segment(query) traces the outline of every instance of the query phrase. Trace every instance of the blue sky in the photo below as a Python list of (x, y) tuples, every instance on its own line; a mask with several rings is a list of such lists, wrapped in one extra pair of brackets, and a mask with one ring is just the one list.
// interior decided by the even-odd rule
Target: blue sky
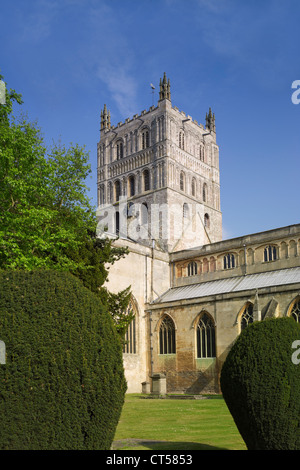
[(1, 1), (0, 17), (1, 29), (0, 72), (9, 86), (23, 95), (23, 111), (27, 113), (30, 120), (37, 120), (48, 142), (60, 139), (67, 144), (71, 142), (85, 145), (90, 154), (93, 176), (88, 182), (92, 201), (96, 207), (96, 153), (100, 124), (100, 113), (105, 102), (111, 112), (112, 125), (153, 105), (150, 83), (156, 84), (155, 103), (158, 99), (158, 81), (165, 71), (171, 82), (172, 104), (190, 115), (199, 122), (205, 123), (205, 115), (210, 106), (216, 115), (217, 141), (220, 147), (221, 189), (221, 207), (223, 214), (224, 239), (299, 223), (300, 119), (300, 106), (292, 103), (292, 82), (300, 79), (299, 45), (300, 41), (300, 0), (63, 0)]

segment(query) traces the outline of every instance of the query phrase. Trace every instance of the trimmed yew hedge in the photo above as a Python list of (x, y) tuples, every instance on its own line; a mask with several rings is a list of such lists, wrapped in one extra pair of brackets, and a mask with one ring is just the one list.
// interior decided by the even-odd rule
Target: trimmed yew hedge
[(110, 449), (123, 405), (126, 388), (123, 366), (121, 344), (111, 318), (95, 295), (83, 286), (81, 282), (70, 274), (51, 271), (25, 272), (13, 272), (1, 271), (0, 276), (0, 340), (4, 341), (6, 346), (6, 365), (0, 365), (0, 450), (67, 450)]
[(300, 450), (300, 365), (294, 364), (292, 360), (292, 355), (296, 350), (292, 348), (293, 341), (300, 340), (300, 325), (292, 318), (281, 318), (269, 319), (251, 324), (240, 335), (229, 352), (221, 371), (221, 387), (224, 399), (249, 450)]

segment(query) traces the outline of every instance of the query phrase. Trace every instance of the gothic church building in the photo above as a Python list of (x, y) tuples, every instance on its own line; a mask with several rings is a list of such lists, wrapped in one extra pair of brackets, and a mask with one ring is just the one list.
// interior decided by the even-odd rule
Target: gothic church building
[(290, 316), (300, 322), (300, 224), (222, 241), (222, 216), (220, 206), (219, 148), (216, 137), (215, 117), (210, 108), (206, 114), (205, 126), (172, 105), (170, 83), (165, 73), (159, 84), (160, 91), (158, 104), (115, 125), (111, 125), (110, 113), (105, 104), (101, 114), (100, 140), (97, 149), (99, 236), (113, 237), (117, 246), (128, 246), (129, 254), (110, 268), (108, 288), (115, 293), (131, 285), (132, 297), (130, 306), (136, 314), (128, 329), (124, 351), (124, 364), (129, 393), (139, 393), (152, 388), (152, 377), (165, 376), (167, 392), (200, 394), (198, 393), (220, 393), (219, 380), (221, 367), (232, 344), (243, 329), (253, 322), (279, 316)]

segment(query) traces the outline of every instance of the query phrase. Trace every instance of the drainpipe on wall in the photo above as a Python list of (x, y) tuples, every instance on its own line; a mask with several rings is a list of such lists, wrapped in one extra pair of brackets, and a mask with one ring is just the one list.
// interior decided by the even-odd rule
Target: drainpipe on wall
[(153, 354), (152, 337), (152, 313), (153, 312), (149, 311), (149, 332), (150, 342), (149, 340), (150, 346), (150, 377), (152, 377), (153, 373)]
[(155, 241), (153, 238), (152, 243), (152, 251), (151, 268), (151, 285), (150, 298), (150, 302), (152, 302), (154, 297), (154, 253)]

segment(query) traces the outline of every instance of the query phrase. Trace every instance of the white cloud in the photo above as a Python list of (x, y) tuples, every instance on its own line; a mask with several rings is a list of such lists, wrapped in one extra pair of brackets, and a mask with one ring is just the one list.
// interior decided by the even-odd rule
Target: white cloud
[(136, 94), (137, 84), (130, 72), (130, 68), (123, 64), (114, 64), (109, 62), (105, 64), (99, 64), (97, 70), (97, 76), (107, 85), (112, 97), (116, 104), (121, 115), (125, 117), (131, 117), (136, 111)]
[(92, 71), (107, 87), (115, 103), (122, 118), (129, 117), (135, 113), (137, 108), (136, 98), (138, 85), (133, 71), (135, 66), (135, 55), (129, 44), (127, 39), (113, 10), (107, 3), (104, 2), (93, 6), (87, 11), (86, 20), (86, 33), (81, 49), (81, 55), (87, 70)]

